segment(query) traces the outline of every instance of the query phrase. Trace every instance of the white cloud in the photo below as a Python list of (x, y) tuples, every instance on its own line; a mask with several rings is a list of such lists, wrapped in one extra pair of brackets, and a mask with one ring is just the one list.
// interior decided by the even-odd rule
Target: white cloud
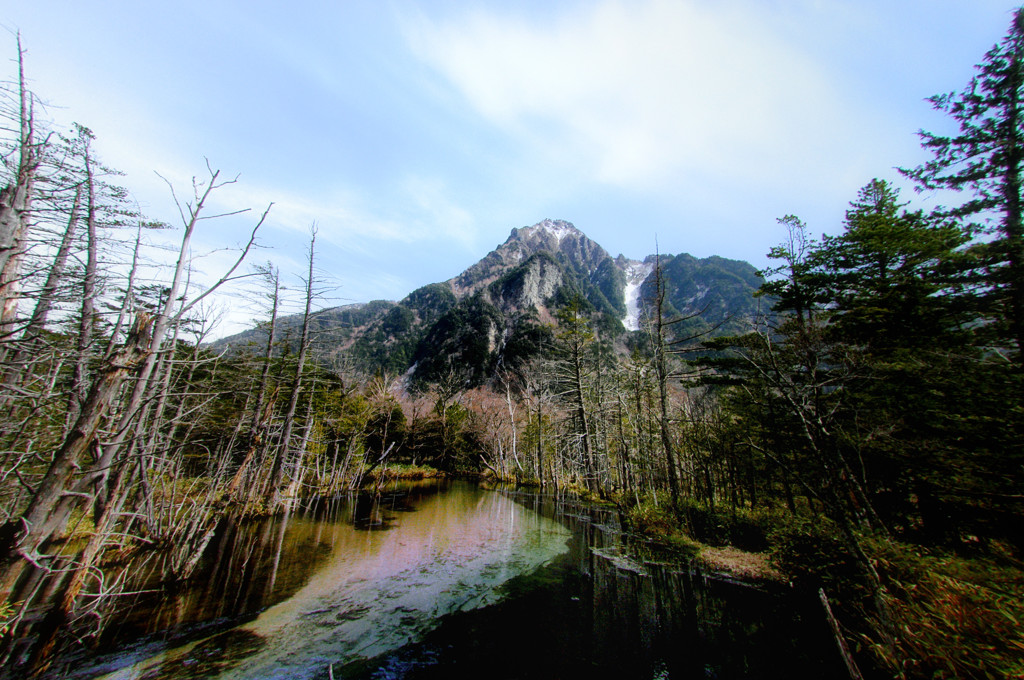
[(841, 95), (823, 70), (789, 41), (773, 35), (768, 15), (751, 3), (727, 5), (661, 0), (622, 2), (611, 0), (597, 4), (585, 3), (544, 22), (516, 15), (478, 12), (438, 21), (421, 17), (406, 22), (406, 33), (415, 51), (449, 81), (481, 116), (529, 143), (551, 158), (588, 174), (593, 180), (630, 189), (657, 190), (699, 177), (769, 182), (787, 173), (813, 174), (832, 163), (835, 141), (851, 133)]
[(405, 245), (426, 241), (454, 241), (465, 244), (471, 242), (473, 218), (453, 199), (444, 183), (434, 178), (410, 176), (399, 181), (387, 192), (392, 198), (380, 205), (367, 205), (365, 194), (356, 187), (336, 186), (331, 192), (298, 192), (277, 186), (246, 186), (244, 180), (228, 188), (218, 197), (218, 205), (227, 210), (234, 206), (251, 206), (263, 209), (272, 200), (273, 204), (268, 221), (269, 227), (308, 234), (310, 225), (316, 222), (321, 237), (344, 250), (360, 252), (381, 247), (381, 241)]
[(468, 248), (475, 244), (474, 220), (471, 214), (452, 199), (446, 185), (440, 179), (410, 176), (402, 184), (402, 194), (408, 199), (404, 210), (408, 215), (406, 226), (418, 238), (442, 239), (449, 242), (454, 241)]

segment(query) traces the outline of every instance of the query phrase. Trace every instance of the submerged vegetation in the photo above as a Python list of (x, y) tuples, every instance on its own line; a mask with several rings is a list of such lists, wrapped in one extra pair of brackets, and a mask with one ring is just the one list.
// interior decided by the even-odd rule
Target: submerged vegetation
[[(146, 230), (169, 228), (138, 213), (94, 152), (92, 132), (80, 125), (65, 136), (42, 129), (23, 79), (3, 87), (4, 161), (0, 207), (0, 582), (0, 659), (6, 675), (41, 669), (60, 647), (97, 640), (123, 597), (190, 579), (224, 518), (278, 513), (297, 497), (332, 494), (401, 478), (470, 474), (584, 496), (616, 505), (632, 526), (710, 567), (745, 577), (785, 579), (828, 603), (851, 669), (874, 667), (896, 677), (1024, 677), (1022, 534), (1024, 511), (1024, 238), (1021, 166), (1024, 156), (1024, 12), (1018, 11), (1007, 37), (989, 52), (964, 92), (933, 98), (959, 125), (951, 137), (921, 133), (935, 160), (903, 172), (922, 188), (959, 191), (964, 200), (929, 213), (910, 209), (887, 180), (871, 180), (850, 205), (841, 233), (816, 240), (794, 215), (780, 220), (788, 232), (760, 291), (771, 312), (725, 337), (709, 337), (699, 318), (675, 316), (657, 258), (645, 329), (628, 335), (602, 327), (595, 306), (566, 286), (550, 298), (558, 313), (488, 375), (447, 350), (413, 358), (411, 347), (396, 347), (391, 372), (360, 372), (342, 351), (315, 354), (315, 230), (310, 241), (301, 330), (280, 337), (281, 275), (269, 265), (256, 271), (267, 301), (264, 342), (217, 352), (205, 342), (211, 326), (201, 303), (238, 273), (253, 241), (242, 247), (216, 284), (201, 290), (190, 283), (192, 234), (205, 226), (208, 198), (226, 183), (213, 169), (181, 207), (180, 246), (168, 280), (147, 269)], [(488, 338), (469, 315), (446, 287), (434, 287), (416, 313), (442, 315), (461, 352), (485, 352)], [(411, 385), (396, 373), (414, 359), (429, 365), (435, 382)], [(395, 306), (389, 323), (409, 325), (412, 311)], [(253, 238), (270, 213), (252, 219)], [(604, 307), (621, 314), (619, 300), (604, 300)]]

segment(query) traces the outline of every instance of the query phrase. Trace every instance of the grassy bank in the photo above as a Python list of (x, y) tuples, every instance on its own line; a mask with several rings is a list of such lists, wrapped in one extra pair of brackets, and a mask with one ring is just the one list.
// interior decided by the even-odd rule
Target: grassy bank
[[(751, 521), (708, 522), (706, 517), (692, 508), (677, 514), (663, 504), (657, 505), (649, 501), (631, 507), (624, 515), (631, 529), (695, 561), (707, 570), (750, 582), (785, 580), (783, 574), (771, 563), (770, 554), (762, 548), (767, 544), (762, 534), (751, 528)], [(714, 527), (715, 531), (695, 531), (691, 528), (694, 524), (707, 528)], [(737, 541), (729, 541), (730, 534), (744, 538)]]
[(906, 543), (886, 536), (861, 535), (861, 545), (882, 579), (882, 608), (892, 619), (880, 622), (874, 594), (838, 528), (826, 517), (796, 518), (771, 510), (722, 512), (685, 504), (676, 511), (648, 501), (632, 507), (624, 514), (632, 530), (683, 553), (711, 571), (753, 582), (769, 580), (790, 583), (795, 590), (826, 591), (856, 660), (865, 669), (872, 668), (885, 675), (900, 678), (1024, 678), (1024, 567), (1008, 547), (990, 543), (970, 551), (956, 552)]
[(364, 486), (374, 482), (387, 481), (407, 480), (412, 481), (428, 479), (438, 479), (448, 477), (447, 473), (426, 465), (398, 464), (378, 467), (366, 473), (362, 478)]

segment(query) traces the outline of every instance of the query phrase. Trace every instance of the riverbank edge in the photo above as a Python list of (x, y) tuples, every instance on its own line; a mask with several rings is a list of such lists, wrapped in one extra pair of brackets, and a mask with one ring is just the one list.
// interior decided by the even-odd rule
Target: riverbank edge
[(699, 540), (684, 528), (682, 519), (665, 508), (642, 503), (619, 508), (624, 522), (632, 531), (648, 540), (679, 554), (681, 558), (692, 562), (710, 576), (716, 576), (753, 585), (771, 583), (788, 585), (790, 580), (772, 561), (769, 550), (753, 551), (730, 543), (714, 544)]
[[(625, 529), (663, 549), (679, 561), (698, 568), (709, 577), (716, 577), (753, 586), (770, 584), (790, 586), (790, 578), (772, 563), (769, 550), (753, 551), (731, 544), (711, 544), (697, 539), (683, 528), (678, 517), (673, 517), (664, 506), (652, 508), (648, 503), (632, 503), (616, 496), (602, 497), (583, 487), (570, 484), (561, 486), (557, 492), (571, 495), (581, 502), (616, 510)], [(515, 480), (501, 480), (486, 472), (478, 477), (483, 484), (509, 485), (519, 489), (542, 490), (537, 482), (522, 483)]]

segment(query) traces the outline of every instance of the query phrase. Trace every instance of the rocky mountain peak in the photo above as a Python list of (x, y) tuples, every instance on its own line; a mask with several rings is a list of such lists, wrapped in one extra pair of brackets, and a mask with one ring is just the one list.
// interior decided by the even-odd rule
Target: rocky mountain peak
[(548, 253), (589, 276), (609, 256), (604, 249), (569, 222), (555, 219), (545, 219), (536, 224), (512, 229), (508, 238), (502, 245), (450, 282), (453, 290), (460, 298), (490, 284), (499, 276), (541, 252)]
[(540, 222), (529, 227), (513, 228), (506, 245), (516, 241), (526, 245), (541, 246), (551, 250), (558, 250), (564, 240), (568, 237), (586, 237), (572, 223), (562, 220), (545, 219)]

